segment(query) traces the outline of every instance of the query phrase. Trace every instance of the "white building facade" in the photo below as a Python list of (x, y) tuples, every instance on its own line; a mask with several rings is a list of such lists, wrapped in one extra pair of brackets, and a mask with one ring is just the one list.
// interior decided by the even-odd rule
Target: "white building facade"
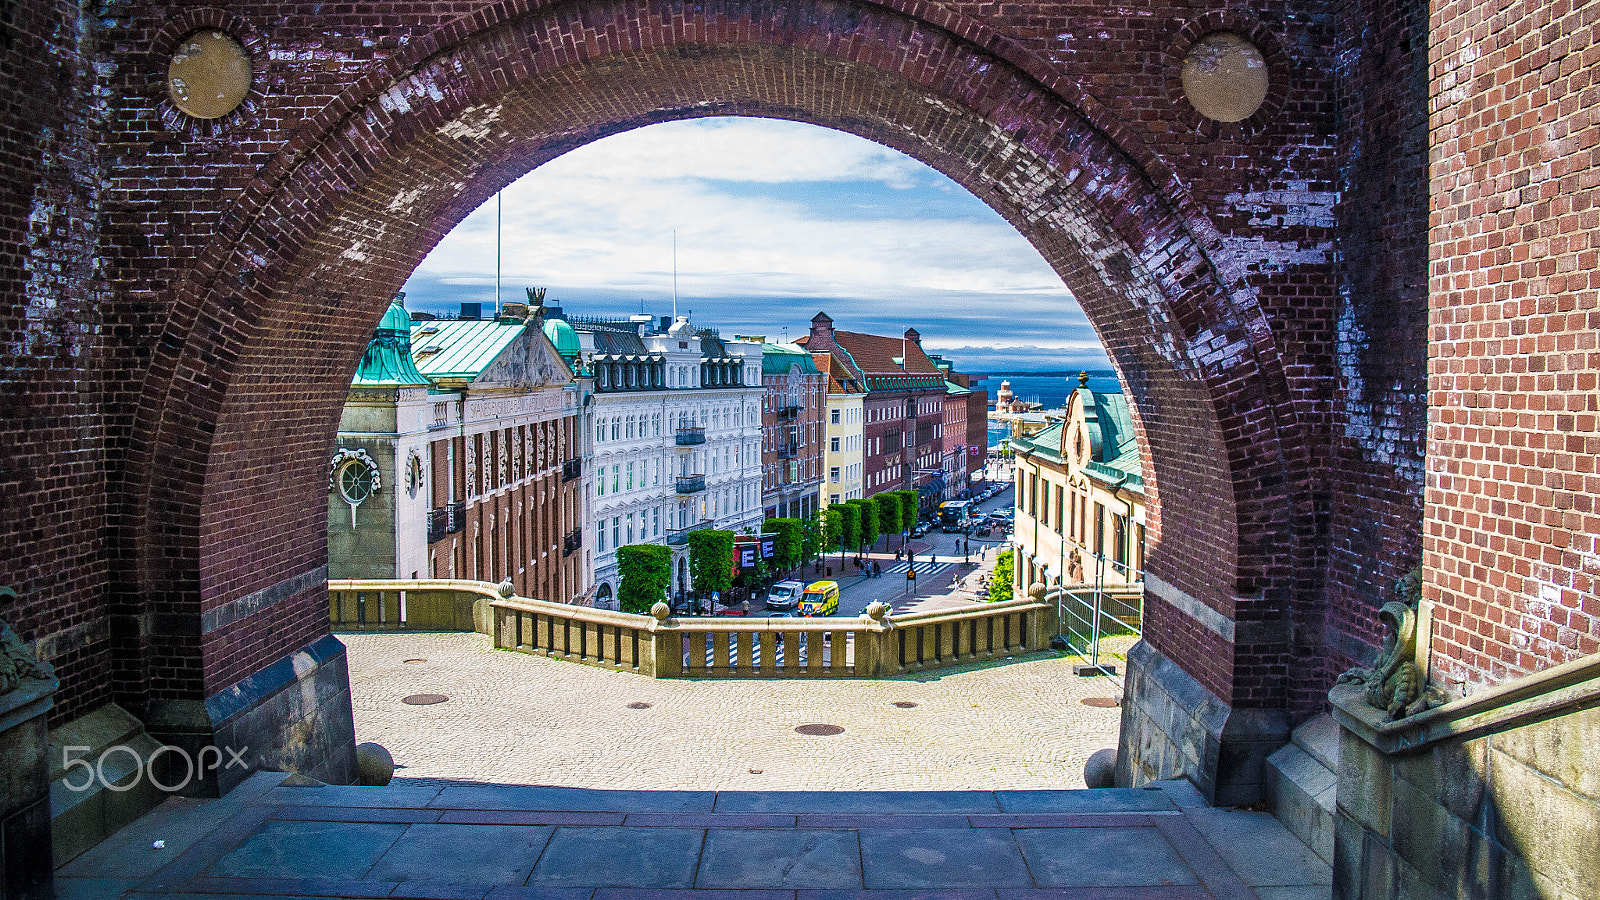
[(688, 592), (687, 533), (703, 528), (758, 532), (763, 518), (761, 436), (762, 354), (759, 342), (723, 341), (710, 331), (694, 329), (685, 316), (662, 329), (651, 318), (642, 316), (623, 321), (571, 319), (596, 386), (589, 412), (593, 435), (592, 539), (596, 606), (615, 608), (618, 585), (617, 547), (643, 542), (674, 547), (673, 591)]

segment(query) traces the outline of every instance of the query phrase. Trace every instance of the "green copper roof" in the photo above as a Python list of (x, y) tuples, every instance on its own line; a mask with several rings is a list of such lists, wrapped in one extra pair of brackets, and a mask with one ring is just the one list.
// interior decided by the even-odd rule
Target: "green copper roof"
[[(1125, 396), (1120, 393), (1101, 393), (1079, 388), (1085, 412), (1085, 423), (1090, 430), (1094, 452), (1083, 468), (1086, 473), (1105, 483), (1121, 482), (1128, 488), (1142, 490), (1142, 461), (1139, 454), (1130, 410)], [(1059, 452), (1063, 423), (1054, 423), (1030, 437), (1012, 439), (1012, 446), (1020, 452), (1038, 456), (1058, 464), (1064, 463)]]
[(384, 314), (359, 364), (352, 385), (430, 385), (429, 381), (414, 364), (411, 356), (410, 335), (412, 320), (397, 298)]
[(970, 389), (947, 380), (945, 383), (947, 395), (959, 395), (973, 393)]
[(558, 352), (569, 364), (575, 360), (581, 351), (581, 345), (576, 332), (570, 324), (563, 319), (550, 319), (545, 322), (543, 328), (544, 333)]
[(525, 322), (504, 323), (494, 320), (437, 320), (413, 324), (411, 328), (411, 355), (419, 372), (431, 379), (469, 379), (475, 377), (491, 364), (508, 345), (523, 333), (526, 326)]
[(764, 342), (762, 346), (763, 356), (763, 375), (788, 374), (794, 366), (799, 366), (801, 374), (820, 374), (809, 352), (794, 344)]

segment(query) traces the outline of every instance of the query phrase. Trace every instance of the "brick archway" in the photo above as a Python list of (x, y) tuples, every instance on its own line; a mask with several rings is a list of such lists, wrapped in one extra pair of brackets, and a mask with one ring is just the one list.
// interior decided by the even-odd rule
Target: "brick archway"
[[(784, 7), (735, 2), (704, 9), (651, 0), (642, 4), (505, 4), (439, 29), (316, 112), (248, 185), (179, 286), (144, 387), (125, 482), (143, 487), (128, 500), (123, 546), (134, 565), (126, 591), (157, 616), (138, 653), (147, 700), (183, 721), (169, 729), (205, 731), (204, 716), (178, 709), (253, 678), (326, 634), (324, 460), (357, 356), (389, 297), (446, 231), (499, 188), (564, 151), (619, 131), (669, 119), (736, 114), (778, 117), (838, 128), (903, 150), (966, 186), (1012, 222), (1059, 272), (1101, 334), (1136, 407), (1153, 496), (1147, 639), (1224, 706), (1279, 711), (1287, 704), (1287, 618), (1311, 555), (1299, 516), (1308, 509), (1304, 442), (1271, 327), (1239, 268), (1171, 171), (1093, 98), (979, 24), (923, 3), (820, 2)], [(320, 751), (283, 740), (280, 760), (294, 764)]]

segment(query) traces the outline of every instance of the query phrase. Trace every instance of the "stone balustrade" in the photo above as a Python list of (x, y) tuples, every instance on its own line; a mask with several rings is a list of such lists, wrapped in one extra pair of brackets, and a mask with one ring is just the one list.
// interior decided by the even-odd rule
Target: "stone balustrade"
[(388, 581), (329, 581), (330, 612), (335, 630), (420, 630), (475, 631), (492, 636), (497, 647), (662, 678), (722, 678), (879, 677), (930, 670), (1044, 649), (1057, 630), (1053, 605), (1028, 599), (893, 616), (879, 603), (858, 617), (685, 618), (671, 616), (663, 603), (649, 616), (580, 607), (509, 595), (509, 586), (461, 580)]

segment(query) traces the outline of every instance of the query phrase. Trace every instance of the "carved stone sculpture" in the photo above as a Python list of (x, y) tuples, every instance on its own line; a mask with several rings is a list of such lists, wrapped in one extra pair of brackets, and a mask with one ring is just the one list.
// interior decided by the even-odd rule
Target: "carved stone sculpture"
[(1384, 604), (1379, 613), (1380, 620), (1389, 628), (1381, 652), (1372, 667), (1356, 667), (1339, 676), (1338, 682), (1366, 685), (1365, 699), (1369, 705), (1386, 711), (1391, 721), (1405, 718), (1442, 704), (1444, 699), (1441, 693), (1425, 684), (1415, 663), (1417, 618), (1416, 605), (1421, 595), (1421, 576), (1419, 568), (1396, 581), (1395, 593), (1402, 599)]
[[(14, 629), (5, 620), (0, 620), (0, 694), (8, 693), (16, 688), (23, 679), (49, 679), (54, 677), (53, 667), (47, 662), (39, 661)], [(0, 603), (8, 603), (15, 600), (16, 594), (9, 588), (0, 588)]]

